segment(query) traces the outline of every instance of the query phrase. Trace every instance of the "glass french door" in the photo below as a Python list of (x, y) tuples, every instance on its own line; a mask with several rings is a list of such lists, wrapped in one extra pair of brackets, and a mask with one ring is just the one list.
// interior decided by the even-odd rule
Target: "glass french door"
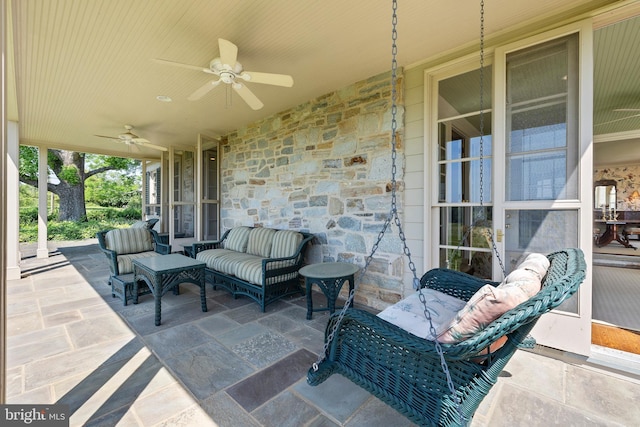
[(220, 154), (218, 141), (200, 134), (198, 147), (202, 155), (202, 167), (201, 174), (202, 180), (201, 197), (200, 201), (201, 219), (200, 228), (201, 226), (200, 240), (219, 240), (220, 222), (219, 216), (220, 206), (220, 181), (219, 176)]
[[(530, 252), (547, 253), (567, 247), (580, 247), (585, 253), (587, 265), (591, 264), (592, 166), (592, 34), (591, 23), (582, 23), (497, 49), (495, 57), (496, 80), (504, 82), (496, 93), (496, 114), (503, 122), (494, 138), (504, 140), (496, 154), (503, 160), (496, 168), (496, 176), (501, 176), (505, 185), (495, 200), (500, 207), (495, 213), (496, 224), (504, 228), (504, 243), (502, 250), (508, 270), (514, 267)], [(556, 310), (542, 317), (532, 333), (539, 344), (585, 355), (590, 354), (591, 330), (591, 275), (589, 270), (587, 276), (578, 293), (566, 301)]]
[[(483, 107), (479, 107), (480, 89), (478, 69), (433, 77), (437, 99), (435, 126), (431, 134), (437, 141), (433, 155), (437, 183), (431, 205), (438, 239), (434, 246), (433, 265), (452, 268), (499, 282), (531, 252), (547, 253), (567, 247), (579, 247), (583, 249), (587, 263), (591, 263), (591, 190), (592, 174), (591, 127), (591, 27), (587, 24), (579, 24), (496, 49), (492, 65), (484, 68)], [(539, 344), (580, 354), (590, 354), (591, 280), (589, 273), (580, 291), (556, 310), (543, 316), (532, 333)]]
[(169, 182), (170, 204), (170, 214), (172, 220), (169, 227), (169, 240), (172, 245), (176, 247), (171, 249), (177, 251), (182, 250), (182, 245), (189, 245), (196, 240), (195, 236), (196, 218), (196, 156), (194, 151), (186, 150), (171, 150), (169, 166), (169, 175), (171, 178)]

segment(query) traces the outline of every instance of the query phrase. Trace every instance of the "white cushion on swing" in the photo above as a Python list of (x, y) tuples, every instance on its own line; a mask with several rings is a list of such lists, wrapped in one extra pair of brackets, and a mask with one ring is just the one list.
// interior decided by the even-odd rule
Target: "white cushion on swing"
[[(425, 316), (423, 303), (419, 300), (419, 292), (415, 292), (406, 298), (400, 301), (380, 312), (377, 316), (420, 338), (434, 339), (434, 337), (429, 336), (430, 328), (429, 322)], [(459, 311), (465, 306), (466, 302), (444, 293), (431, 289), (423, 289), (422, 292), (425, 298), (427, 306), (431, 315), (432, 322), (436, 332), (436, 337), (443, 333), (449, 326), (451, 322)]]
[[(526, 301), (540, 290), (542, 281), (549, 267), (549, 261), (545, 255), (532, 253), (496, 287), (489, 284), (483, 286), (470, 298), (468, 302), (431, 289), (422, 290), (436, 333), (436, 339), (443, 343), (456, 343), (467, 339), (484, 329), (487, 325), (509, 310)], [(424, 313), (424, 306), (419, 297), (419, 291), (380, 312), (379, 317), (418, 337), (433, 340), (434, 338), (430, 333), (430, 324)]]

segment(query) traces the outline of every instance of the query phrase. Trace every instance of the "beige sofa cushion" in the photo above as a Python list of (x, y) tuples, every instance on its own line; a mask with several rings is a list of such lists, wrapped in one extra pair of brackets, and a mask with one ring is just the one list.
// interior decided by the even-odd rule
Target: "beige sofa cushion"
[(240, 264), (248, 260), (252, 260), (256, 258), (261, 259), (254, 255), (238, 252), (234, 252), (230, 252), (217, 257), (213, 260), (212, 267), (215, 270), (222, 273), (230, 275), (234, 275), (238, 264)]
[(218, 249), (210, 249), (199, 252), (196, 256), (196, 260), (201, 261), (206, 263), (207, 268), (213, 269), (225, 273), (229, 273), (219, 269), (220, 265), (220, 259), (226, 255), (238, 254), (238, 252), (233, 251), (226, 249), (220, 248)]
[(156, 256), (160, 256), (160, 254), (154, 251), (148, 251), (132, 254), (118, 255), (117, 259), (118, 267), (118, 271), (120, 275), (126, 274), (133, 273), (133, 260), (136, 259), (151, 257)]

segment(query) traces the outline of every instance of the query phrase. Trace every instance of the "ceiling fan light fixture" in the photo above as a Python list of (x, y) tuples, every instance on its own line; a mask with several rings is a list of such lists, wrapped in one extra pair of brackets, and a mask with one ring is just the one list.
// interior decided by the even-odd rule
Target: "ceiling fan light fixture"
[(225, 72), (227, 73), (238, 74), (242, 73), (243, 68), (240, 62), (236, 62), (232, 67), (230, 64), (223, 64), (220, 58), (214, 58), (210, 63), (210, 69), (214, 74), (219, 75)]
[(98, 137), (114, 140), (127, 145), (139, 145), (152, 148), (157, 150), (164, 151), (168, 151), (167, 147), (163, 147), (158, 145), (152, 144), (147, 140), (145, 138), (141, 138), (132, 132), (133, 126), (131, 125), (124, 125), (126, 132), (116, 136), (94, 135)]
[(236, 45), (224, 39), (218, 39), (220, 55), (209, 62), (209, 68), (204, 68), (194, 65), (177, 63), (177, 62), (157, 59), (158, 62), (204, 72), (218, 76), (218, 78), (207, 82), (186, 98), (191, 101), (198, 100), (211, 91), (213, 88), (221, 83), (225, 83), (227, 87), (227, 107), (230, 106), (230, 96), (229, 86), (238, 93), (238, 94), (252, 109), (257, 110), (264, 106), (260, 99), (245, 85), (237, 81), (242, 80), (248, 82), (286, 87), (293, 87), (293, 78), (289, 75), (268, 73), (251, 71), (245, 72), (241, 63), (237, 61), (237, 56), (238, 50)]
[(223, 72), (220, 72), (220, 80), (225, 83), (227, 84), (231, 84), (234, 83), (235, 79), (235, 75), (233, 73), (225, 71), (221, 71)]

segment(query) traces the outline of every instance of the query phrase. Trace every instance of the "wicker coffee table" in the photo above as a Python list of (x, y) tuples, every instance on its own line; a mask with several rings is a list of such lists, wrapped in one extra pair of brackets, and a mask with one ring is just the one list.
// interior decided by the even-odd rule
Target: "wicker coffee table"
[(177, 294), (179, 284), (184, 283), (192, 283), (200, 287), (200, 291), (201, 307), (203, 312), (207, 311), (205, 280), (205, 263), (180, 254), (171, 254), (133, 260), (134, 272), (134, 304), (137, 304), (138, 292), (138, 281), (142, 280), (146, 283), (154, 297), (155, 305), (155, 326), (161, 325), (161, 299), (163, 295), (172, 290)]

